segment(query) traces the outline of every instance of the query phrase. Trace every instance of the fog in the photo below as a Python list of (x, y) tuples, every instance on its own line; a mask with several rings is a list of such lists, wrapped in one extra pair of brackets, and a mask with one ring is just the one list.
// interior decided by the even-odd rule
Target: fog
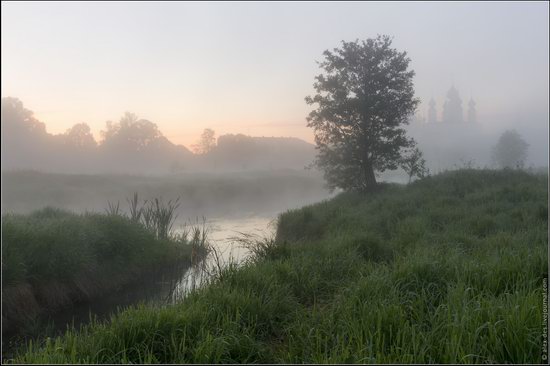
[(199, 173), (182, 175), (159, 176), (117, 175), (72, 175), (42, 173), (34, 171), (3, 172), (2, 211), (25, 213), (48, 206), (61, 208), (79, 212), (91, 211), (105, 212), (109, 203), (120, 203), (120, 209), (124, 212), (128, 212), (129, 205), (127, 199), (131, 198), (134, 192), (138, 193), (140, 201), (161, 198), (166, 202), (180, 198), (181, 205), (178, 210), (179, 219), (185, 221), (194, 221), (203, 217), (210, 219), (225, 218), (232, 218), (236, 219), (257, 216), (275, 218), (277, 214), (291, 208), (297, 208), (329, 197), (329, 193), (323, 186), (322, 178), (317, 174), (289, 170), (287, 171), (210, 174)]
[[(548, 109), (543, 106), (520, 109), (512, 113), (503, 113), (475, 118), (472, 122), (468, 120), (467, 115), (470, 109), (468, 105), (471, 98), (462, 100), (463, 121), (444, 121), (442, 115), (434, 121), (429, 120), (429, 113), (418, 113), (412, 119), (407, 129), (410, 135), (417, 141), (419, 146), (424, 153), (428, 166), (435, 172), (471, 165), (474, 167), (499, 168), (492, 156), (492, 151), (502, 133), (508, 130), (516, 130), (529, 145), (527, 159), (525, 163), (526, 167), (547, 169), (548, 163)], [(443, 104), (436, 105), (436, 113), (443, 114)], [(475, 109), (479, 108), (479, 103), (476, 103), (474, 109), (475, 116)]]
[(26, 212), (46, 206), (54, 206), (76, 211), (103, 211), (109, 202), (125, 202), (135, 191), (144, 199), (162, 198), (169, 199), (182, 198), (181, 217), (219, 217), (257, 215), (275, 216), (278, 212), (318, 201), (329, 196), (319, 172), (306, 168), (314, 160), (315, 146), (295, 138), (253, 137), (240, 134), (220, 136), (206, 152), (195, 154), (185, 147), (171, 143), (153, 122), (141, 119), (128, 112), (117, 123), (108, 123), (101, 142), (96, 142), (86, 124), (78, 124), (63, 134), (49, 134), (44, 124), (36, 119), (31, 111), (15, 98), (3, 98), (2, 103), (2, 195), (2, 211)]
[[(80, 210), (101, 210), (108, 201), (122, 201), (136, 191), (145, 196), (187, 196), (186, 214), (222, 216), (240, 211), (276, 211), (328, 197), (321, 172), (310, 168), (316, 154), (312, 131), (304, 121), (310, 109), (304, 101), (319, 70), (316, 64), (324, 50), (340, 46), (338, 42), (390, 34), (397, 49), (407, 51), (415, 77), (415, 92), (420, 104), (406, 129), (418, 144), (432, 173), (463, 167), (497, 167), (491, 152), (503, 132), (515, 129), (529, 145), (525, 168), (547, 170), (548, 161), (548, 3), (249, 3), (140, 3), (110, 4), (96, 3), (64, 4), (2, 3), (2, 210), (26, 211), (48, 204)], [(402, 171), (382, 171), (377, 179), (403, 183), (408, 181)], [(199, 152), (194, 147), (207, 127), (215, 133), (206, 150)], [(227, 197), (207, 190), (214, 186), (227, 193)], [(242, 195), (231, 193), (234, 186), (242, 190)], [(253, 199), (246, 192), (262, 191)]]
[[(163, 134), (156, 123), (141, 118), (133, 113), (127, 112), (116, 122), (107, 121), (101, 133), (102, 139), (97, 142), (86, 123), (77, 124), (60, 134), (49, 133), (47, 125), (35, 117), (34, 113), (17, 98), (7, 97), (2, 99), (2, 171), (33, 170), (51, 173), (76, 174), (123, 174), (168, 176), (178, 174), (214, 173), (219, 174), (252, 171), (265, 171), (292, 170), (300, 174), (320, 176), (311, 166), (315, 159), (315, 145), (297, 138), (289, 137), (253, 137), (240, 133), (215, 136), (215, 130), (205, 151), (193, 152), (185, 146), (175, 144)], [(512, 114), (503, 114), (480, 119), (477, 114), (478, 103), (465, 107), (459, 91), (452, 87), (456, 92), (456, 119), (444, 116), (445, 107), (434, 103), (432, 112), (425, 113), (417, 112), (406, 127), (410, 136), (414, 138), (425, 155), (428, 167), (435, 172), (456, 168), (468, 164), (478, 167), (496, 167), (491, 152), (499, 137), (506, 130), (516, 130), (529, 145), (526, 166), (536, 168), (548, 167), (548, 111), (543, 109), (524, 109)], [(381, 176), (400, 175), (398, 171), (385, 173)]]
[[(256, 215), (274, 217), (280, 212), (330, 197), (330, 192), (325, 188), (322, 173), (311, 166), (315, 159), (315, 146), (297, 138), (255, 137), (239, 134), (228, 134), (213, 138), (207, 152), (194, 153), (185, 146), (175, 144), (165, 137), (156, 124), (127, 112), (116, 122), (107, 122), (100, 141), (96, 141), (86, 124), (78, 124), (63, 134), (51, 134), (44, 123), (36, 119), (32, 111), (26, 108), (19, 99), (2, 98), (2, 212), (27, 212), (47, 206), (59, 207), (79, 212), (104, 210), (109, 202), (120, 202), (124, 210), (127, 198), (136, 192), (144, 199), (159, 197), (169, 199), (182, 198), (181, 220), (202, 217), (248, 217)], [(428, 168), (435, 174), (449, 169), (468, 168), (498, 168), (491, 151), (505, 130), (515, 129), (529, 145), (525, 168), (546, 170), (548, 165), (547, 111), (528, 110), (511, 115), (504, 115), (481, 121), (467, 108), (463, 108), (462, 121), (443, 119), (443, 110), (435, 105), (435, 116), (430, 120), (419, 114), (412, 116), (407, 129), (424, 154)], [(405, 184), (407, 178), (403, 171), (385, 171), (378, 175), (380, 180)]]

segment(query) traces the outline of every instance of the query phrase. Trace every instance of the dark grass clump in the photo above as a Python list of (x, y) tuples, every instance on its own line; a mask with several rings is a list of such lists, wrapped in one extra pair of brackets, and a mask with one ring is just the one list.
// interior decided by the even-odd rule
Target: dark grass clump
[(543, 331), (543, 280), (548, 274), (547, 176), (513, 171), (470, 170), (435, 175), (404, 187), (390, 185), (373, 194), (345, 193), (332, 200), (285, 213), (280, 217), (276, 239), (257, 244), (254, 258), (239, 268), (230, 265), (208, 286), (194, 291), (177, 305), (160, 309), (148, 307), (133, 308), (114, 316), (110, 322), (93, 324), (42, 344), (32, 344), (20, 351), (15, 361), (25, 363), (390, 363), (542, 363)]
[(188, 259), (191, 253), (191, 247), (186, 240), (177, 240), (164, 237), (160, 238), (141, 224), (122, 216), (116, 212), (117, 205), (110, 205), (113, 211), (107, 215), (93, 213), (77, 214), (52, 208), (46, 208), (27, 215), (5, 214), (2, 218), (2, 280), (3, 300), (2, 315), (7, 324), (15, 325), (21, 320), (27, 319), (42, 310), (52, 311), (79, 301), (87, 300), (113, 290), (125, 284), (136, 280), (153, 268)]

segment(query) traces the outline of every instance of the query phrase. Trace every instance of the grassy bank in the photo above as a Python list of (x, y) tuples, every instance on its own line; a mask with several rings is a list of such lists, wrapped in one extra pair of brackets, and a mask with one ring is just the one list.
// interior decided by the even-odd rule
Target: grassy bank
[(547, 251), (548, 214), (547, 176), (536, 176), (514, 171), (484, 171), (466, 170), (438, 175), (405, 187), (388, 185), (374, 195), (342, 194), (332, 200), (285, 213), (280, 217), (276, 241), (265, 241), (258, 259), (239, 269), (231, 267), (222, 272), (212, 285), (193, 293), (179, 305), (158, 309), (141, 306), (122, 312), (105, 323), (95, 323), (39, 345), (31, 343), (15, 360), (24, 363), (248, 363), (252, 362), (319, 363), (540, 363), (542, 348), (542, 283), (548, 272)]
[(78, 215), (70, 212), (51, 208), (45, 208), (28, 215), (8, 214), (2, 216), (2, 320), (3, 332), (27, 322), (41, 312), (46, 311), (52, 312), (80, 301), (86, 301), (113, 291), (145, 275), (154, 268), (190, 258), (191, 248), (184, 239), (159, 239), (153, 230), (148, 229), (143, 225), (120, 215), (108, 215), (91, 213)]

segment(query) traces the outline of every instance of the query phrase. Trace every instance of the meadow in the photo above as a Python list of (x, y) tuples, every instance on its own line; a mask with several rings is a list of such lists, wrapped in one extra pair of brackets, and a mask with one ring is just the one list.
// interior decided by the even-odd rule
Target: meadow
[(367, 194), (348, 192), (329, 200), (286, 212), (279, 217), (276, 237), (257, 240), (252, 259), (240, 267), (230, 265), (216, 274), (209, 285), (194, 291), (179, 304), (164, 307), (136, 306), (112, 316), (109, 321), (92, 323), (77, 329), (69, 329), (63, 336), (29, 344), (19, 350), (14, 361), (18, 363), (542, 363), (543, 331), (543, 279), (548, 278), (548, 175), (508, 170), (501, 171), (464, 169), (440, 174), (407, 185), (383, 184), (378, 192)]

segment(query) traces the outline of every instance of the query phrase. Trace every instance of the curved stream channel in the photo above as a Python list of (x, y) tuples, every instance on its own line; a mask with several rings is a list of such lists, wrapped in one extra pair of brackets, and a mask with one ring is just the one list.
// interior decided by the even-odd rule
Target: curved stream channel
[(77, 329), (82, 325), (89, 323), (93, 317), (99, 320), (107, 319), (114, 313), (126, 307), (143, 303), (161, 306), (172, 304), (181, 300), (191, 289), (200, 287), (208, 277), (208, 270), (220, 265), (226, 265), (231, 262), (240, 264), (251, 254), (249, 250), (238, 243), (234, 238), (242, 237), (242, 233), (263, 237), (273, 234), (275, 227), (273, 218), (261, 217), (250, 217), (235, 219), (217, 219), (206, 222), (209, 244), (214, 248), (219, 258), (212, 252), (202, 260), (199, 266), (192, 266), (188, 264), (155, 273), (150, 273), (146, 279), (88, 303), (82, 303), (54, 314), (44, 315), (32, 324), (17, 337), (6, 335), (6, 339), (2, 341), (2, 359), (8, 358), (11, 351), (25, 339), (57, 335), (61, 334), (70, 326), (74, 325)]

